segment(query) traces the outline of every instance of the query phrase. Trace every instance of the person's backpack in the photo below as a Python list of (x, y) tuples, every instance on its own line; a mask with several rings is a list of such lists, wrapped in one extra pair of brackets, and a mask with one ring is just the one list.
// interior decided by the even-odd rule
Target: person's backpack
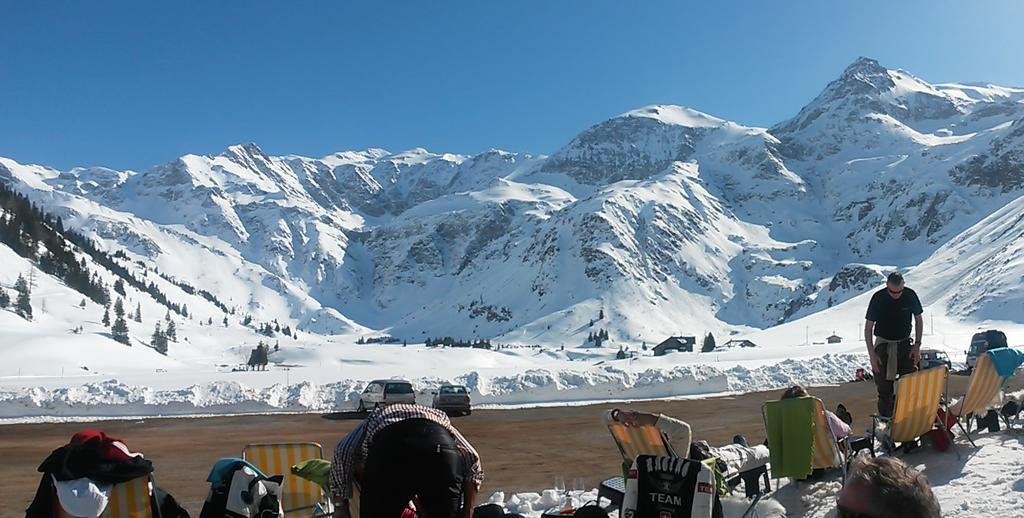
[(649, 517), (666, 518), (713, 518), (722, 516), (722, 508), (716, 488), (715, 474), (712, 468), (700, 461), (675, 457), (641, 455), (634, 461), (626, 479), (626, 490), (622, 507), (621, 518), (645, 518)]
[(208, 478), (211, 488), (200, 514), (200, 518), (284, 518), (280, 498), (280, 490), (283, 476), (279, 475), (268, 477), (246, 461), (239, 459), (221, 459), (213, 468)]

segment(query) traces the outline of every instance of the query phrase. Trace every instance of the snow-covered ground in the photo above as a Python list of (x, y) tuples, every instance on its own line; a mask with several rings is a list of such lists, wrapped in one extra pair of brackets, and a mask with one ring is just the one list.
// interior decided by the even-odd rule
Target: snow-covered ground
[[(1005, 431), (1000, 433), (983, 434), (976, 440), (977, 448), (958, 438), (956, 452), (938, 452), (926, 447), (904, 456), (903, 460), (926, 475), (942, 509), (943, 516), (952, 518), (985, 516), (1020, 517), (1024, 515), (1024, 436)], [(835, 514), (835, 503), (841, 489), (837, 473), (833, 473), (833, 478), (814, 483), (794, 484), (783, 478), (782, 485), (758, 505), (756, 516), (763, 518), (771, 517), (806, 518), (833, 518)], [(581, 492), (571, 492), (568, 500), (555, 490), (507, 495), (499, 492), (490, 496), (490, 502), (504, 505), (507, 510), (532, 518), (540, 517), (541, 513), (558, 505), (578, 506), (596, 499), (597, 489)], [(741, 516), (747, 504), (741, 497), (729, 497), (722, 502), (726, 518)]]

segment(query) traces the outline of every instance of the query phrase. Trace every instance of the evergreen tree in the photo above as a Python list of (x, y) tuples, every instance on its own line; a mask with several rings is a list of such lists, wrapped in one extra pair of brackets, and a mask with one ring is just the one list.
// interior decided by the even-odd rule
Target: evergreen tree
[(125, 312), (121, 298), (117, 298), (115, 302), (114, 307), (114, 313), (117, 318), (122, 318), (125, 316)]
[(123, 281), (122, 279), (117, 279), (113, 286), (115, 292), (124, 297), (126, 294)]
[(86, 307), (87, 303), (85, 298), (83, 298), (80, 303), (79, 306), (79, 307), (84, 309)]
[(111, 320), (110, 322), (109, 306), (105, 306), (104, 308), (104, 312), (102, 320), (102, 324), (106, 327), (110, 326)]
[(32, 309), (30, 301), (30, 288), (28, 283), (20, 273), (15, 285), (15, 290), (17, 294), (15, 305), (15, 313), (28, 320), (32, 320)]
[(603, 320), (604, 318), (604, 313), (603, 308), (599, 310), (599, 320)]
[(212, 317), (209, 317), (207, 323), (207, 325), (212, 325)]
[(167, 325), (165, 333), (166, 339), (172, 342), (176, 342), (177, 340), (176, 332), (176, 328), (175, 324), (173, 320), (167, 320)]
[(151, 344), (156, 351), (162, 354), (166, 355), (168, 350), (168, 341), (162, 329), (159, 320), (155, 325), (154, 332), (151, 339)]
[(228, 327), (229, 324), (227, 316), (226, 315), (223, 319), (223, 323), (224, 327)]
[(170, 310), (168, 310), (165, 315), (165, 321), (170, 322), (171, 320)]
[(140, 323), (142, 322), (141, 313), (141, 303), (137, 303), (137, 306), (134, 319), (136, 322)]
[(184, 305), (183, 303), (181, 312), (182, 316), (187, 317), (185, 318), (189, 317), (189, 314), (187, 309), (187, 305)]
[(128, 345), (130, 344), (128, 327), (123, 315), (116, 318), (111, 329), (112, 336), (114, 340), (123, 344)]
[(642, 350), (647, 352), (648, 348), (645, 341), (642, 344)]
[(703, 345), (701, 351), (704, 352), (710, 352), (714, 350), (716, 346), (714, 338), (712, 334), (708, 333), (704, 338)]
[(10, 297), (4, 289), (0, 287), (0, 309), (5, 309), (10, 303)]

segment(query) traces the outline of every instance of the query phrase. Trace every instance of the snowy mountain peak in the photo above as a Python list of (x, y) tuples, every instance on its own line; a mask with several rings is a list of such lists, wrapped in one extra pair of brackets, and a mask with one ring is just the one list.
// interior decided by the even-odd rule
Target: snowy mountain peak
[(725, 125), (726, 121), (691, 108), (675, 105), (651, 105), (624, 113), (619, 117), (640, 117), (654, 119), (667, 124), (696, 128), (719, 127)]
[[(880, 132), (894, 134), (898, 138), (914, 139), (914, 133), (930, 133), (943, 126), (949, 120), (963, 115), (967, 110), (962, 107), (963, 102), (905, 71), (886, 69), (873, 59), (860, 58), (843, 71), (840, 77), (828, 84), (822, 92), (793, 118), (772, 128), (771, 133), (785, 142), (799, 135), (809, 135), (815, 139), (814, 151), (825, 156), (837, 153), (846, 144), (857, 139), (860, 133), (866, 140)], [(879, 147), (875, 142), (860, 144)], [(808, 150), (806, 145), (796, 156)]]

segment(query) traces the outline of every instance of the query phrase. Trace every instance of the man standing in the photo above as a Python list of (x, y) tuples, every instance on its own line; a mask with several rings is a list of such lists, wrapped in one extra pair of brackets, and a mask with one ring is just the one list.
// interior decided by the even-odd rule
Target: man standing
[(360, 473), (360, 514), (361, 518), (400, 517), (409, 502), (415, 498), (418, 516), (429, 518), (455, 518), (460, 515), (460, 496), (463, 500), (461, 516), (470, 518), (483, 475), (479, 456), (473, 447), (451, 424), (448, 417), (441, 411), (412, 404), (396, 404), (376, 409), (336, 447), (330, 475), (331, 492), (336, 506), (335, 518), (350, 518), (349, 501), (352, 495), (352, 483)]
[[(893, 272), (888, 276), (885, 289), (880, 290), (873, 295), (867, 310), (865, 328), (865, 339), (870, 359), (878, 394), (878, 411), (881, 416), (891, 417), (894, 409), (894, 383), (897, 376), (916, 371), (919, 362), (923, 328), (922, 305), (917, 295), (912, 289), (905, 287), (903, 276), (898, 272)], [(911, 316), (914, 322), (915, 339), (911, 343)]]

